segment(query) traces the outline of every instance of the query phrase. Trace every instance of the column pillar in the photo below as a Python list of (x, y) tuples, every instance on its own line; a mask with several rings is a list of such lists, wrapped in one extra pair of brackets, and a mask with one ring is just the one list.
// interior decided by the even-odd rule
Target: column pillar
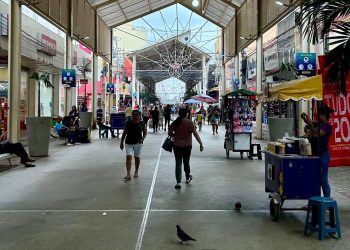
[(92, 82), (93, 86), (92, 97), (92, 103), (91, 107), (93, 114), (93, 126), (94, 130), (96, 128), (97, 112), (98, 104), (97, 106), (98, 96), (98, 57), (96, 53), (94, 53), (93, 56), (93, 69)]
[(53, 95), (52, 93), (53, 99), (53, 115), (55, 116), (59, 115), (60, 108), (59, 104), (60, 92), (60, 75), (55, 74), (53, 75), (52, 76), (52, 82), (54, 87), (52, 89)]
[[(298, 117), (294, 118), (298, 120), (299, 134), (299, 135), (303, 135), (303, 129), (305, 124), (304, 124), (302, 119), (301, 119), (300, 115), (304, 112), (310, 115), (311, 115), (310, 101), (306, 101), (302, 100), (297, 103), (297, 110), (296, 114), (297, 116)], [(301, 35), (302, 41), (302, 52), (311, 52), (311, 49), (315, 49), (313, 48), (315, 47), (311, 48), (309, 40), (308, 41), (307, 37), (303, 36), (303, 31)], [(304, 30), (304, 29), (305, 28), (301, 29)]]
[(8, 102), (8, 139), (14, 142), (18, 142), (20, 134), (20, 128), (19, 124), (20, 120), (19, 113), (20, 88), (21, 80), (21, 8), (19, 0), (9, 0), (9, 43), (8, 56), (9, 60), (8, 65), (9, 65), (8, 70), (9, 87)]
[(140, 105), (140, 82), (138, 79), (136, 82), (136, 96), (137, 104)]
[(28, 111), (28, 116), (30, 117), (34, 117), (36, 114), (36, 82), (35, 80), (30, 78), (30, 77), (34, 72), (35, 71), (31, 70), (30, 69), (27, 81), (28, 83), (27, 87), (28, 91), (28, 99), (27, 103)]
[[(256, 48), (257, 54), (256, 52), (257, 58), (256, 57), (257, 66), (257, 93), (262, 92), (263, 71), (263, 41), (262, 37), (258, 37), (256, 41)], [(260, 102), (256, 108), (256, 138), (258, 139), (262, 139), (262, 103)]]
[(133, 56), (132, 69), (132, 87), (131, 85), (132, 91), (131, 91), (132, 93), (132, 109), (135, 105), (136, 89), (136, 64), (137, 66), (136, 61), (136, 55), (134, 52)]
[(239, 57), (239, 53), (236, 53), (238, 54), (234, 57), (235, 73), (235, 80), (236, 78), (239, 82), (239, 83), (238, 87), (239, 86), (241, 85), (240, 72)]
[(198, 94), (202, 94), (202, 81), (203, 80), (199, 81), (198, 86), (198, 92), (197, 90)]
[(203, 68), (202, 73), (203, 73), (202, 76), (203, 83), (202, 90), (202, 94), (206, 94), (207, 86), (207, 81), (208, 75), (206, 61), (206, 57), (203, 53), (202, 58), (202, 70)]
[(219, 98), (223, 98), (221, 97), (226, 94), (226, 78), (225, 69), (225, 65), (226, 64), (222, 63), (221, 72), (221, 77), (220, 82), (221, 86), (219, 87), (221, 90), (221, 92)]
[[(70, 34), (68, 32), (66, 35), (66, 42), (65, 61), (65, 68), (67, 69), (71, 69), (72, 67), (72, 38)], [(74, 103), (73, 101), (73, 97), (75, 93), (76, 95), (76, 91), (72, 90), (75, 88), (71, 88), (67, 87), (65, 89), (65, 115), (68, 115), (71, 109), (72, 105), (76, 104), (76, 100)]]
[[(109, 99), (109, 119), (110, 117), (111, 112), (112, 114), (113, 108), (113, 104), (114, 94), (109, 93), (108, 95)], [(109, 75), (108, 76), (108, 83), (113, 83), (113, 79), (111, 78), (113, 78), (112, 67), (112, 63), (109, 63), (108, 66), (109, 70), (108, 71)]]

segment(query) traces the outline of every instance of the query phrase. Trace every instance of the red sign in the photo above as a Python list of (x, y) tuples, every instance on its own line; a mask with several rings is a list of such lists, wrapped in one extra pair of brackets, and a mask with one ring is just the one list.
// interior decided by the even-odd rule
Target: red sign
[(41, 52), (50, 56), (56, 56), (57, 50), (56, 52), (57, 46), (57, 44), (55, 40), (43, 34), (39, 33), (38, 34), (38, 46), (37, 50)]
[(81, 50), (90, 55), (91, 54), (91, 50), (82, 44), (80, 43), (79, 42), (78, 46)]
[(330, 167), (341, 166), (350, 166), (350, 73), (347, 78), (346, 91), (347, 91), (345, 96), (339, 92), (339, 86), (333, 85), (330, 86), (325, 84), (326, 83), (325, 78), (327, 76), (328, 70), (323, 68), (325, 57), (319, 57), (319, 61), (323, 78), (323, 102), (329, 107), (335, 111), (331, 116), (330, 123), (332, 127), (332, 135), (330, 139), (329, 146), (331, 156)]
[(80, 79), (80, 84), (88, 84), (88, 79)]

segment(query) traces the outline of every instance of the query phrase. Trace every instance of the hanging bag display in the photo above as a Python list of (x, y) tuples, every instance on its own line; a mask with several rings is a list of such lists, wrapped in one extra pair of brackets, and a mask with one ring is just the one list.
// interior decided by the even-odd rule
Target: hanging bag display
[(164, 142), (162, 146), (162, 147), (165, 151), (172, 152), (173, 148), (173, 141), (171, 137), (169, 135)]

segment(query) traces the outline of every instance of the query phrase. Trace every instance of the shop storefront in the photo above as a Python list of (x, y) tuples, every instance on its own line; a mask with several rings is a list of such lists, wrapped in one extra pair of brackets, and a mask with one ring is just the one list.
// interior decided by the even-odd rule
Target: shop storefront
[[(3, 129), (8, 129), (6, 128), (7, 120), (7, 112), (6, 108), (8, 103), (8, 90), (9, 86), (8, 77), (8, 69), (7, 67), (3, 67), (1, 68), (0, 69), (0, 128)], [(20, 99), (20, 111), (19, 109), (20, 119), (21, 137), (22, 137), (26, 136), (25, 125), (25, 118), (28, 114), (27, 101), (27, 93), (28, 75), (27, 71), (22, 70), (21, 75)]]

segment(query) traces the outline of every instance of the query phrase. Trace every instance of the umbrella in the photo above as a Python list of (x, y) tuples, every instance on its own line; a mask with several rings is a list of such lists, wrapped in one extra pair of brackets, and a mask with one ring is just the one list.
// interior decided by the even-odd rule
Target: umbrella
[(194, 104), (201, 103), (201, 102), (196, 100), (190, 99), (187, 100), (183, 103), (188, 104)]
[(201, 94), (200, 95), (196, 95), (191, 97), (191, 99), (201, 102), (212, 103), (216, 103), (217, 101), (217, 100), (207, 95)]

